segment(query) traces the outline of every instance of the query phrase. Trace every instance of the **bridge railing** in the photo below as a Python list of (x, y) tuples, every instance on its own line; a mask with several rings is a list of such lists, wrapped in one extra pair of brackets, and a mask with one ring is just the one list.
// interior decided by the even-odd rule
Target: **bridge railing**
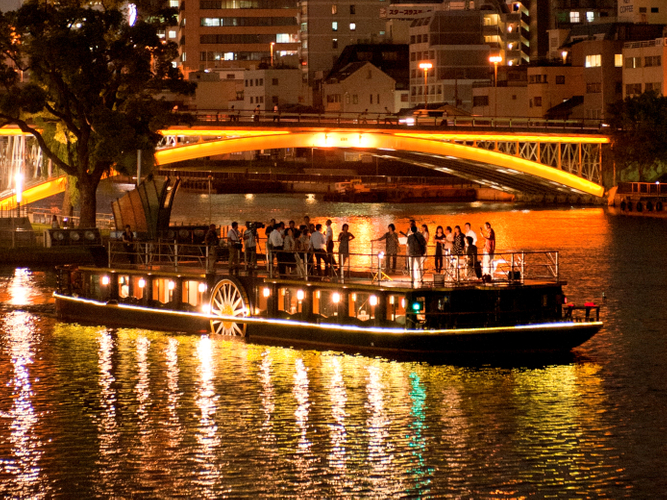
[(262, 126), (269, 124), (273, 126), (315, 125), (358, 126), (397, 128), (412, 127), (433, 127), (442, 129), (461, 128), (516, 130), (537, 130), (600, 133), (608, 130), (608, 125), (601, 120), (585, 119), (560, 120), (556, 119), (519, 117), (450, 116), (431, 109), (427, 114), (417, 112), (395, 113), (344, 112), (328, 113), (306, 113), (286, 111), (275, 112), (269, 111), (227, 110), (199, 110), (191, 112), (198, 122), (207, 124), (216, 123), (255, 125)]

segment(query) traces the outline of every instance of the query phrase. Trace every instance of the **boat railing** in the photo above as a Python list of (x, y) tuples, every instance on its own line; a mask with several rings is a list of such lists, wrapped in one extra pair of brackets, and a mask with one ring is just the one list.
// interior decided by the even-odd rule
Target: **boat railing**
[(556, 282), (560, 281), (559, 256), (557, 251), (509, 251), (497, 252), (492, 255), (480, 254), (477, 259), (464, 255), (437, 255), (430, 253), (421, 257), (412, 257), (405, 255), (386, 255), (382, 252), (374, 253), (299, 252), (270, 250), (265, 254), (258, 255), (257, 265), (250, 267), (242, 251), (238, 251), (238, 261), (230, 265), (230, 250), (227, 246), (211, 247), (204, 245), (178, 243), (174, 241), (133, 242), (130, 246), (119, 241), (109, 241), (108, 260), (110, 267), (157, 267), (176, 270), (188, 267), (210, 273), (225, 268), (230, 272), (265, 273), (271, 278), (285, 278), (308, 281), (365, 282), (375, 284), (414, 287), (429, 287), (464, 285), (478, 282), (489, 283), (523, 283), (527, 281), (539, 281)]
[(539, 281), (556, 282), (560, 281), (559, 257), (557, 251), (521, 251), (499, 252), (492, 255), (482, 254), (476, 259), (466, 255), (439, 255), (429, 254), (419, 257), (412, 257), (405, 255), (388, 256), (381, 252), (375, 254), (359, 253), (341, 254), (321, 252), (295, 252), (273, 251), (268, 253), (267, 264), (268, 277), (310, 280), (330, 280), (344, 282), (364, 280), (379, 284), (414, 287), (433, 286), (450, 286), (462, 284), (470, 284), (480, 280), (485, 283), (498, 282), (522, 283), (526, 281)]
[(209, 247), (205, 245), (187, 244), (176, 242), (157, 241), (153, 242), (137, 242), (127, 245), (120, 241), (113, 240), (109, 242), (108, 253), (109, 267), (139, 266), (143, 267), (152, 266), (172, 267), (176, 268), (185, 267), (207, 268), (211, 261), (210, 257), (215, 258)]

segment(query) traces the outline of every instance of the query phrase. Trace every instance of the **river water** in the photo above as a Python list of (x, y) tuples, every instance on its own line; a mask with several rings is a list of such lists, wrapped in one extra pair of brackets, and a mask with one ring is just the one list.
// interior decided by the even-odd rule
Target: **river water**
[(667, 489), (667, 341), (665, 254), (667, 239), (666, 220), (614, 216), (599, 208), (519, 208), (509, 205), (473, 204), (437, 205), (332, 204), (305, 197), (179, 194), (172, 219), (178, 223), (243, 221), (301, 220), (305, 213), (318, 222), (331, 217), (337, 230), (346, 221), (357, 238), (351, 251), (366, 251), (390, 221), (403, 230), (411, 217), (434, 227), (472, 222), (475, 229), (488, 220), (496, 229), (499, 249), (559, 249), (569, 298), (578, 303), (591, 299), (602, 302), (605, 328), (590, 341), (563, 358), (425, 363), (258, 345), (227, 339), (149, 331), (61, 324), (54, 319), (50, 303), (54, 277), (49, 270), (3, 269), (0, 280), (0, 494), (5, 497), (120, 498), (167, 497), (200, 498), (515, 498), (520, 497), (601, 498), (663, 498)]

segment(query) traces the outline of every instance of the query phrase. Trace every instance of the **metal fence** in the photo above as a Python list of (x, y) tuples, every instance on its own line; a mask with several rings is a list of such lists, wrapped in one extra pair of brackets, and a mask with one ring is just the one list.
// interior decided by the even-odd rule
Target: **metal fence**
[(529, 281), (560, 282), (559, 254), (555, 251), (531, 252), (520, 251), (498, 252), (492, 255), (480, 254), (476, 260), (467, 255), (429, 254), (418, 257), (411, 257), (404, 254), (395, 256), (378, 253), (347, 253), (316, 251), (271, 251), (257, 254), (256, 266), (247, 260), (250, 253), (239, 250), (237, 263), (229, 263), (232, 252), (226, 244), (216, 247), (168, 242), (136, 242), (127, 245), (115, 240), (109, 242), (109, 266), (114, 267), (133, 266), (179, 270), (187, 267), (203, 272), (214, 272), (220, 268), (235, 273), (258, 273), (273, 278), (310, 281), (362, 282), (387, 286), (422, 287), (455, 286), (486, 282), (522, 283)]

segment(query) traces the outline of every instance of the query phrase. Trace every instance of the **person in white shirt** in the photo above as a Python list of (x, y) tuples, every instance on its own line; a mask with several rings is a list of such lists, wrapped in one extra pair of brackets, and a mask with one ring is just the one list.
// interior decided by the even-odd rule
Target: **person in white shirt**
[(477, 245), (477, 236), (475, 232), (471, 229), (471, 224), (467, 221), (464, 225), (464, 233), (466, 244), (466, 249), (467, 247), (467, 237), (471, 237), (473, 240), (473, 245)]
[(318, 274), (322, 275), (322, 269), (321, 264), (322, 260), (327, 261), (326, 251), (325, 236), (321, 233), (322, 225), (317, 223), (315, 230), (311, 236), (311, 244), (313, 248), (314, 254), (316, 258), (316, 266)]
[(231, 225), (231, 229), (229, 231), (227, 236), (229, 241), (229, 267), (230, 271), (236, 270), (239, 265), (239, 259), (242, 248), (242, 243), (240, 234), (238, 230), (238, 224), (235, 220)]
[[(284, 267), (285, 265), (284, 260), (281, 255), (284, 247), (283, 235), (284, 227), (284, 222), (280, 222), (275, 226), (274, 230), (270, 232), (268, 241), (271, 246), (271, 252), (275, 252), (277, 257), (278, 265), (278, 272), (283, 275), (284, 271)], [(269, 259), (272, 265), (273, 262), (273, 256)]]

